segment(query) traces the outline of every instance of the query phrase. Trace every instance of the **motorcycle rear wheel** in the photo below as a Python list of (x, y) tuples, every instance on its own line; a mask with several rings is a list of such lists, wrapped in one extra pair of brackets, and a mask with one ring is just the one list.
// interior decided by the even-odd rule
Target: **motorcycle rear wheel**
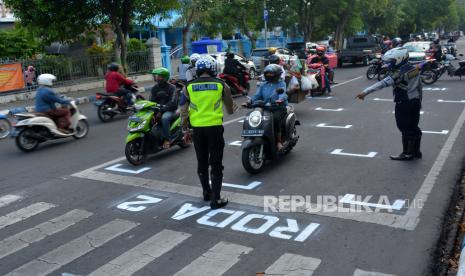
[(5, 138), (9, 136), (12, 128), (11, 123), (6, 119), (0, 119), (0, 140)]
[(366, 75), (368, 80), (369, 79), (370, 80), (375, 78), (377, 74), (376, 69), (375, 67), (371, 66), (368, 69)]
[(260, 146), (261, 145), (246, 149), (245, 148), (242, 152), (242, 163), (244, 168), (248, 173), (252, 174), (256, 174), (260, 173), (263, 169), (265, 165), (265, 160), (263, 155), (261, 159), (260, 159), (258, 155), (260, 154)]
[(33, 135), (35, 131), (31, 128), (26, 128), (22, 130), (21, 130), (15, 140), (17, 146), (21, 151), (26, 152), (31, 152), (35, 150), (39, 145), (40, 144), (39, 140), (29, 137)]
[(115, 115), (111, 113), (108, 113), (107, 110), (112, 108), (117, 104), (115, 103), (107, 102), (103, 102), (98, 108), (98, 118), (103, 122), (108, 122), (112, 120)]
[(434, 71), (430, 70), (422, 70), (420, 74), (421, 79), (422, 83), (427, 84), (425, 85), (430, 85), (435, 83), (438, 79), (437, 75)]
[(144, 144), (142, 138), (141, 138), (133, 140), (127, 143), (125, 147), (125, 155), (128, 162), (135, 166), (141, 165), (141, 164), (145, 163), (147, 155), (147, 153), (143, 145)]

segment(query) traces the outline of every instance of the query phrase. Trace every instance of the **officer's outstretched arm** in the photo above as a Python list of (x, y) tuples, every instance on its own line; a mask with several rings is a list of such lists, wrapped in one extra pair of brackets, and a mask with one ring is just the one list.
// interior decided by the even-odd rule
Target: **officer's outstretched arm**
[(228, 114), (233, 114), (234, 112), (234, 103), (231, 92), (230, 87), (226, 84), (225, 84), (223, 89), (222, 98), (224, 105)]
[(366, 95), (382, 89), (390, 86), (394, 85), (395, 81), (394, 80), (391, 76), (389, 76), (384, 79), (380, 81), (365, 89), (363, 92)]

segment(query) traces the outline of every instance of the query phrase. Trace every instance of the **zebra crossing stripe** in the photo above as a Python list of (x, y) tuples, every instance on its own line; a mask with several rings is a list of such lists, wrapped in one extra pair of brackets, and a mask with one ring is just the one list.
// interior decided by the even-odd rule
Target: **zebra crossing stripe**
[(12, 236), (0, 241), (0, 259), (27, 247), (33, 243), (37, 242), (45, 238), (63, 230), (91, 216), (92, 213), (82, 210), (73, 210), (56, 218), (55, 218)]
[(112, 239), (125, 233), (139, 225), (138, 223), (119, 219), (116, 219), (95, 229), (57, 248), (34, 260), (22, 266), (7, 274), (8, 275), (36, 275), (34, 276), (46, 275), (77, 259), (82, 256), (101, 246)]
[(387, 274), (376, 272), (371, 272), (358, 269), (356, 269), (353, 275), (354, 276), (396, 276), (392, 274)]
[(8, 205), (22, 198), (21, 196), (13, 195), (6, 195), (1, 197), (0, 198), (0, 208)]
[(135, 247), (128, 251), (88, 275), (91, 276), (108, 276), (106, 275), (118, 276), (131, 275), (139, 270), (162, 255), (171, 250), (176, 246), (191, 236), (191, 234), (169, 230), (163, 230)]
[(5, 215), (1, 217), (0, 218), (0, 229), (2, 229), (8, 226), (24, 220), (40, 213), (48, 210), (54, 207), (56, 207), (56, 205), (48, 203), (43, 202), (39, 202), (18, 210)]
[(272, 265), (266, 269), (265, 274), (268, 275), (275, 275), (298, 276), (311, 276), (318, 267), (322, 260), (319, 259), (297, 255), (288, 253), (284, 253), (277, 261), (275, 261)]
[(173, 276), (185, 276), (200, 275), (219, 276), (221, 275), (231, 268), (234, 264), (238, 262), (240, 257), (248, 253), (253, 249), (245, 246), (224, 242), (219, 242), (198, 258), (178, 272)]

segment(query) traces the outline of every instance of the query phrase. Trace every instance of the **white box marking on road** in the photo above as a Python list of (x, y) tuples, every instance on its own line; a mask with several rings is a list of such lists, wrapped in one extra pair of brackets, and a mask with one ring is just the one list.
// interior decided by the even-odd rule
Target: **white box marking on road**
[(367, 154), (361, 154), (345, 153), (344, 154), (343, 149), (335, 149), (329, 154), (338, 155), (348, 156), (357, 157), (372, 158), (376, 156), (377, 154), (377, 152), (370, 152)]
[(344, 203), (354, 205), (365, 206), (374, 208), (379, 209), (397, 210), (401, 210), (404, 206), (406, 202), (405, 200), (398, 199), (391, 205), (372, 203), (354, 200), (356, 196), (355, 194), (346, 194), (344, 197), (339, 200), (340, 203)]
[(5, 215), (1, 217), (0, 218), (0, 229), (24, 220), (38, 214), (48, 210), (54, 207), (56, 207), (56, 205), (48, 203), (43, 202), (39, 202), (18, 210)]
[(228, 144), (231, 146), (240, 146), (238, 147), (242, 146), (242, 141), (234, 141)]
[(354, 272), (353, 276), (397, 276), (393, 274), (386, 274), (378, 272), (374, 272), (366, 271), (358, 269), (357, 268)]
[(373, 101), (382, 101), (393, 102), (393, 100), (391, 99), (375, 98), (374, 97)]
[(450, 103), (465, 103), (465, 100), (455, 101), (450, 100), (446, 100), (438, 99), (437, 102)]
[(334, 126), (328, 125), (325, 123), (321, 123), (317, 125), (316, 126), (316, 127), (323, 128), (331, 128), (344, 129), (348, 129), (352, 127), (352, 125), (338, 126)]
[(316, 108), (315, 109), (315, 110), (320, 111), (327, 111), (336, 112), (340, 112), (344, 110), (344, 108), (331, 109), (327, 109), (320, 107)]
[(308, 276), (314, 275), (313, 274), (320, 264), (322, 260), (318, 259), (289, 253), (285, 253), (269, 267), (265, 271), (266, 275), (276, 275), (299, 276), (303, 275)]
[(422, 131), (422, 133), (435, 134), (439, 134), (446, 135), (450, 132), (447, 130), (443, 130), (439, 132), (437, 131)]
[(0, 208), (8, 205), (16, 201), (17, 201), (23, 197), (16, 195), (6, 195), (1, 197), (0, 198)]
[(150, 170), (152, 168), (146, 167), (142, 168), (138, 170), (125, 169), (119, 168), (124, 165), (122, 164), (115, 164), (111, 166), (104, 169), (106, 170), (118, 172), (133, 174), (139, 174), (146, 171)]

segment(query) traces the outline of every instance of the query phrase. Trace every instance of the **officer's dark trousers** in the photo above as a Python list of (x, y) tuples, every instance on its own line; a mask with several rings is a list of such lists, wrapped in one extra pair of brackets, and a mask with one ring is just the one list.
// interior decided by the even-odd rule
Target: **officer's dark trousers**
[(421, 137), (422, 132), (418, 125), (420, 117), (421, 103), (419, 99), (411, 99), (413, 100), (408, 100), (396, 103), (395, 108), (395, 113), (396, 123), (398, 128), (404, 137)]
[[(212, 192), (212, 200), (219, 200), (222, 185), (223, 171), (222, 161), (223, 159), (223, 152), (225, 144), (223, 136), (224, 130), (223, 126), (213, 126), (209, 127), (193, 127), (193, 138), (198, 164), (197, 170), (204, 193), (208, 193)], [(210, 165), (211, 167), (211, 190), (210, 188), (208, 171)]]

